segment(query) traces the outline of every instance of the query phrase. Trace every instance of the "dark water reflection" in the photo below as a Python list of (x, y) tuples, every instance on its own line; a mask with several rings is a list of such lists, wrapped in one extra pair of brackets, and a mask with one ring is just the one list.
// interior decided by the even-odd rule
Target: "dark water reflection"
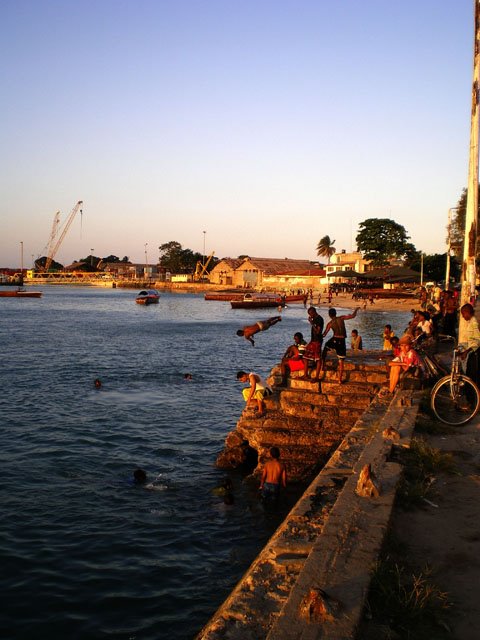
[[(279, 513), (264, 513), (254, 489), (233, 473), (235, 504), (230, 507), (209, 492), (224, 476), (212, 465), (227, 433), (234, 427), (243, 404), (235, 373), (238, 368), (252, 369), (266, 375), (297, 331), (310, 332), (302, 306), (284, 310), (282, 323), (260, 335), (255, 348), (235, 336), (236, 328), (271, 314), (263, 312), (232, 311), (226, 303), (204, 302), (201, 296), (164, 294), (156, 307), (135, 306), (133, 291), (45, 287), (43, 299), (1, 300), (2, 392), (0, 397), (2, 482), (0, 486), (3, 518), (0, 533), (1, 577), (3, 598), (0, 616), (1, 638), (114, 638), (169, 639), (191, 638), (221, 602), (274, 530), (299, 491), (292, 487)], [(364, 313), (349, 328), (359, 327), (366, 346), (380, 346), (382, 327), (387, 320), (382, 313)], [(157, 486), (150, 492), (129, 482), (136, 466), (142, 466)], [(407, 314), (396, 314), (391, 322), (406, 325)], [(92, 387), (97, 376), (104, 384), (99, 392)], [(185, 371), (193, 372), (193, 381), (183, 381)]]

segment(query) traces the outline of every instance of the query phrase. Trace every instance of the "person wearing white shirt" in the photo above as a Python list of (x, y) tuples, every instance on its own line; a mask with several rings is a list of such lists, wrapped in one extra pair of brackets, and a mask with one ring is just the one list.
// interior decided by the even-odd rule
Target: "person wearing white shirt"
[(480, 331), (477, 320), (474, 315), (474, 310), (472, 305), (468, 303), (461, 306), (461, 314), (465, 322), (465, 333), (466, 341), (459, 344), (458, 347), (463, 347), (463, 351), (460, 355), (463, 371), (476, 383), (478, 383), (478, 357), (480, 345)]

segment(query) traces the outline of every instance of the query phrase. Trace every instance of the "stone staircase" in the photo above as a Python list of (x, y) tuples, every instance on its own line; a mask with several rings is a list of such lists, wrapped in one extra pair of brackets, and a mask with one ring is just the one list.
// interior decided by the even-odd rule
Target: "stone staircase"
[(277, 446), (281, 453), (281, 460), (286, 464), (290, 480), (307, 480), (323, 466), (333, 451), (368, 407), (387, 378), (385, 362), (381, 352), (364, 352), (359, 355), (350, 353), (344, 366), (343, 385), (337, 382), (337, 358), (327, 359), (327, 368), (321, 381), (300, 379), (300, 373), (294, 373), (288, 379), (286, 387), (277, 386), (281, 383), (280, 366), (274, 367), (268, 379), (275, 393), (266, 399), (266, 415), (259, 419), (251, 409), (244, 410), (234, 430), (227, 436), (224, 450), (217, 459), (217, 466), (224, 468), (234, 468), (246, 462), (249, 453), (256, 452), (258, 463), (254, 473), (259, 474), (271, 446)]

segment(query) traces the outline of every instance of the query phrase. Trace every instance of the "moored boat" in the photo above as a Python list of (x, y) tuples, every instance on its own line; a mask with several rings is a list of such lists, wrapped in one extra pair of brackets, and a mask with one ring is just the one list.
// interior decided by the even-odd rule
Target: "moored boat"
[(0, 290), (0, 297), (9, 297), (30, 298), (39, 298), (42, 296), (42, 292), (36, 291), (28, 291), (23, 288), (19, 288), (15, 290)]
[(136, 298), (136, 303), (144, 305), (155, 304), (159, 302), (160, 295), (157, 290), (151, 289), (147, 290), (143, 290), (139, 292)]
[(285, 297), (283, 296), (263, 294), (245, 294), (242, 300), (232, 300), (230, 303), (233, 309), (263, 308), (285, 306)]

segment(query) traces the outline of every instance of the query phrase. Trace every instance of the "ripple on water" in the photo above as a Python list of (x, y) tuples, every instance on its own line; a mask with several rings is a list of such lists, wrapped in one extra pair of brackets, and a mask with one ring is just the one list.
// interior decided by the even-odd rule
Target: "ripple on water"
[[(296, 497), (292, 489), (278, 514), (265, 513), (258, 502), (256, 492), (233, 473), (235, 503), (231, 507), (209, 492), (225, 475), (212, 465), (227, 433), (234, 427), (243, 404), (235, 374), (238, 369), (256, 370), (266, 375), (298, 330), (310, 334), (303, 308), (285, 309), (282, 322), (260, 336), (254, 349), (234, 335), (238, 327), (267, 316), (268, 312), (233, 311), (224, 303), (205, 303), (199, 296), (163, 294), (156, 308), (142, 308), (134, 303), (135, 291), (44, 287), (44, 297), (25, 306), (25, 300), (4, 306), (0, 331), (4, 388), (0, 401), (3, 522), (0, 537), (5, 638), (130, 638), (179, 640), (192, 637), (234, 585)], [(348, 328), (359, 328), (366, 347), (380, 346), (385, 315), (361, 314)], [(143, 467), (156, 486), (154, 491), (132, 485), (132, 471), (137, 467)], [(408, 313), (389, 316), (394, 327), (407, 325)], [(99, 376), (103, 384), (101, 391), (93, 389), (93, 380)], [(194, 374), (191, 383), (182, 379), (186, 370)]]

